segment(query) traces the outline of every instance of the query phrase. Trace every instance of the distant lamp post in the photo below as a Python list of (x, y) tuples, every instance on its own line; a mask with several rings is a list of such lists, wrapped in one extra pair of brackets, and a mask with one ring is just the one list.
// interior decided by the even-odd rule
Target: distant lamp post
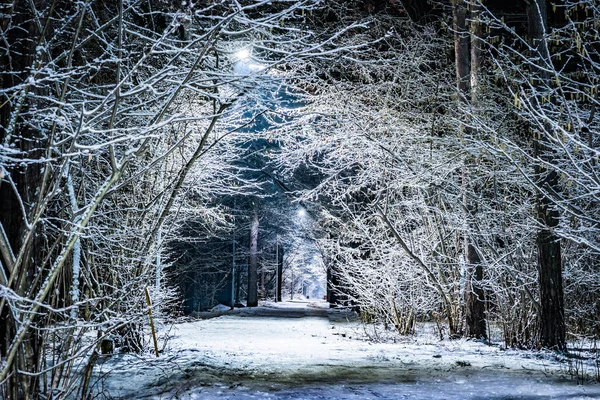
[(243, 76), (253, 76), (265, 70), (266, 66), (259, 61), (253, 58), (252, 53), (252, 46), (247, 46), (239, 49), (229, 54), (234, 65), (234, 70), (235, 74)]
[(251, 51), (247, 48), (242, 48), (235, 53), (235, 57), (236, 61), (246, 61), (250, 60), (251, 56)]

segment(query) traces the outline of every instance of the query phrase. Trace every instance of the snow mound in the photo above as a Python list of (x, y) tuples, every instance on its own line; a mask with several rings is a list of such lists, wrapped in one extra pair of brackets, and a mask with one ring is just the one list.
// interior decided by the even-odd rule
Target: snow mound
[(330, 308), (330, 303), (323, 301), (314, 301), (316, 302), (311, 302), (306, 306), (313, 308), (323, 308), (327, 309)]
[(218, 304), (211, 309), (210, 312), (225, 312), (231, 310), (231, 307), (223, 304)]

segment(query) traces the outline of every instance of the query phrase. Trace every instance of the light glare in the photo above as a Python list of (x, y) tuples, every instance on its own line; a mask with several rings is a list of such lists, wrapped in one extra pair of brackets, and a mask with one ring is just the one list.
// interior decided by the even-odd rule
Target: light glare
[(243, 60), (243, 61), (251, 59), (250, 58), (250, 51), (247, 49), (242, 49), (236, 52), (236, 58), (239, 60)]

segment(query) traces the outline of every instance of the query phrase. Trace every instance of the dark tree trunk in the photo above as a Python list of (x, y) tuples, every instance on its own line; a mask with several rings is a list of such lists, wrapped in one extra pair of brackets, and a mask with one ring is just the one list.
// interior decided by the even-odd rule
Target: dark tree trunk
[(467, 263), (465, 281), (465, 291), (464, 295), (465, 303), (465, 315), (466, 319), (465, 336), (473, 338), (483, 339), (487, 338), (487, 329), (485, 315), (484, 296), (484, 292), (481, 287), (480, 283), (483, 278), (483, 268), (480, 262), (481, 261), (474, 246), (467, 242), (466, 255), (466, 259)]
[[(18, 0), (13, 6), (11, 18), (2, 19), (1, 23), (9, 46), (8, 51), (0, 57), (0, 84), (3, 89), (8, 91), (21, 84), (29, 77), (34, 61), (35, 50), (39, 34), (33, 22), (33, 15), (27, 0)], [(27, 210), (35, 203), (35, 191), (39, 182), (39, 166), (30, 163), (26, 166), (20, 166), (16, 163), (4, 165), (8, 173), (0, 182), (0, 222), (5, 232), (13, 253), (16, 253), (23, 244), (22, 240), (26, 227), (21, 208), (20, 199)], [(0, 111), (0, 141), (9, 140), (10, 144), (16, 145), (23, 158), (34, 159), (41, 157), (38, 149), (42, 148), (38, 133), (18, 117), (15, 127), (11, 132), (7, 131), (12, 118), (17, 111), (18, 94), (10, 100), (4, 94), (0, 99), (1, 106)], [(29, 105), (26, 100), (21, 107), (22, 112), (26, 112)], [(8, 177), (12, 180), (17, 192), (7, 183)], [(23, 258), (24, 263), (29, 263), (30, 255)], [(5, 269), (6, 275), (10, 276), (10, 271)], [(19, 287), (11, 286), (18, 291)], [(12, 28), (7, 27), (8, 23)], [(8, 134), (11, 138), (7, 139)], [(22, 270), (27, 268), (18, 268)]]
[(481, 3), (476, 3), (472, 5), (471, 12), (471, 37), (470, 76), (470, 83), (471, 103), (475, 113), (479, 107), (480, 87), (480, 80), (483, 50), (482, 50), (484, 30), (481, 21)]
[[(564, 317), (564, 305), (562, 271), (561, 249), (560, 238), (553, 232), (559, 222), (559, 213), (546, 193), (558, 191), (558, 177), (555, 171), (549, 171), (540, 166), (536, 166), (536, 183), (538, 187), (536, 206), (537, 219), (541, 226), (537, 235), (538, 265), (538, 278), (540, 293), (539, 344), (544, 347), (566, 350), (566, 329)], [(550, 62), (548, 49), (543, 38), (547, 25), (547, 19), (546, 2), (541, 0), (531, 0), (527, 6), (528, 32), (535, 50), (532, 56), (540, 62), (540, 67), (532, 66), (532, 73), (540, 80), (550, 79), (542, 68), (545, 62)], [(542, 134), (535, 144), (536, 156), (552, 164), (552, 151), (548, 149), (546, 135)]]
[[(21, 92), (9, 99), (7, 93), (12, 95), (17, 87), (26, 82), (34, 69), (36, 50), (40, 34), (35, 22), (33, 5), (38, 10), (44, 9), (46, 0), (16, 0), (10, 5), (5, 2), (3, 15), (0, 19), (0, 28), (3, 34), (3, 50), (0, 55), (0, 86), (4, 92), (0, 97), (0, 142), (6, 142), (21, 153), (15, 158), (38, 159), (42, 156), (39, 149), (45, 148), (42, 142), (43, 135), (36, 129), (18, 116), (20, 110), (21, 114), (27, 112), (32, 105), (30, 96), (20, 104)], [(20, 295), (26, 294), (26, 285), (36, 272), (36, 264), (40, 261), (42, 234), (36, 234), (30, 243), (22, 243), (27, 229), (21, 205), (28, 213), (38, 200), (36, 194), (40, 179), (40, 166), (36, 163), (20, 163), (16, 159), (3, 165), (7, 174), (0, 174), (0, 221), (12, 253), (16, 255), (22, 246), (26, 249), (22, 258), (22, 262), (11, 271), (6, 260), (0, 256), (2, 273), (10, 282), (9, 287)], [(39, 351), (41, 344), (41, 336), (30, 332), (28, 338), (23, 341), (22, 353), (14, 366), (14, 373), (3, 383), (7, 398), (36, 392), (39, 382), (37, 378), (17, 373), (17, 368), (31, 372), (36, 372)], [(0, 358), (4, 359), (16, 333), (16, 324), (5, 303), (0, 313)], [(13, 188), (7, 179), (11, 179), (17, 192)], [(37, 89), (29, 87), (27, 91), (32, 92)]]
[(278, 272), (277, 277), (277, 289), (276, 298), (278, 302), (282, 302), (282, 287), (283, 279), (282, 281), (283, 270), (284, 250), (283, 246), (278, 245), (279, 247), (277, 265)]
[[(481, 282), (483, 278), (483, 265), (471, 238), (468, 232), (465, 236), (465, 257), (466, 267), (464, 296), (465, 304), (465, 336), (480, 339), (487, 339), (487, 330), (485, 314), (484, 292), (481, 286)], [(464, 90), (467, 86), (470, 91), (471, 109), (473, 113), (477, 113), (478, 103), (480, 74), (482, 57), (481, 38), (483, 34), (482, 25), (479, 21), (480, 5), (472, 5), (471, 13), (470, 58), (469, 70), (470, 80), (468, 86), (463, 82), (467, 77), (456, 73), (459, 80), (459, 90)], [(464, 183), (466, 216), (468, 229), (471, 229), (472, 224), (471, 220), (477, 212), (476, 205), (469, 201), (469, 192), (475, 191), (468, 183), (468, 169), (473, 160), (467, 159), (466, 162)], [(461, 26), (461, 32), (466, 31), (466, 26)], [(467, 102), (467, 92), (462, 99)], [(464, 44), (459, 47), (463, 51)]]
[(262, 301), (263, 300), (266, 298), (265, 279), (265, 273), (264, 268), (261, 268), (260, 274), (259, 287), (259, 292), (258, 290), (259, 297)]
[[(467, 23), (468, 11), (465, 2), (459, 1), (453, 6), (453, 16), (455, 36), (454, 40), (458, 102), (466, 109), (474, 109), (469, 101), (476, 98), (479, 76), (481, 52), (478, 40), (474, 37), (472, 42)], [(483, 277), (483, 269), (480, 263), (480, 258), (470, 236), (470, 232), (465, 232), (464, 236), (465, 260), (465, 286), (463, 295), (465, 302), (465, 336), (476, 338), (486, 338), (487, 334), (485, 317), (484, 294), (480, 284)], [(475, 207), (470, 200), (472, 188), (469, 184), (469, 166), (471, 162), (467, 157), (463, 173), (463, 197), (467, 230), (471, 228), (473, 215), (476, 211)], [(473, 28), (473, 37), (481, 33), (480, 24), (475, 22)], [(467, 113), (466, 118), (472, 117)]]
[[(540, 289), (540, 303), (541, 309), (539, 319), (540, 327), (539, 338), (541, 346), (549, 348), (566, 349), (566, 329), (564, 317), (564, 305), (560, 240), (552, 230), (558, 225), (559, 213), (552, 207), (552, 203), (546, 196), (538, 195), (537, 212), (538, 221), (546, 226), (539, 231), (537, 236), (539, 285)], [(546, 174), (544, 185), (556, 186), (558, 182), (557, 175), (554, 171)]]
[(470, 70), (470, 41), (469, 34), (466, 23), (467, 17), (467, 9), (465, 3), (458, 2), (453, 8), (453, 26), (455, 33), (454, 43), (455, 51), (456, 76), (459, 101), (465, 104), (468, 102), (467, 97), (469, 92)]
[(327, 302), (330, 303), (330, 307), (335, 307), (342, 304), (339, 294), (335, 288), (339, 283), (339, 281), (336, 273), (334, 268), (331, 264), (327, 270)]
[(250, 251), (248, 269), (248, 281), (247, 304), (248, 307), (256, 307), (258, 304), (258, 289), (257, 285), (258, 265), (258, 244), (259, 222), (258, 214), (255, 206), (251, 223), (250, 238)]
[(241, 298), (241, 286), (243, 281), (244, 269), (240, 267), (236, 268), (235, 294), (235, 298), (237, 302), (239, 302)]

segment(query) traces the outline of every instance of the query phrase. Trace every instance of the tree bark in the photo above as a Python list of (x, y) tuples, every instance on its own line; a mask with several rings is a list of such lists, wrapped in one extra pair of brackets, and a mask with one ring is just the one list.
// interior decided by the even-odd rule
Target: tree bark
[(336, 291), (335, 292), (335, 287), (338, 283), (337, 276), (332, 265), (327, 268), (327, 301), (330, 305), (331, 308), (336, 307), (339, 303), (338, 295)]
[[(562, 350), (566, 350), (566, 329), (564, 317), (564, 306), (560, 240), (552, 230), (558, 225), (559, 213), (552, 207), (552, 203), (546, 196), (538, 195), (537, 208), (538, 222), (542, 223), (545, 227), (540, 230), (537, 235), (538, 261), (538, 279), (540, 290), (540, 301), (541, 309), (539, 317), (540, 328), (539, 335), (540, 346)], [(546, 174), (546, 180), (542, 185), (556, 186), (557, 182), (557, 174), (553, 171)]]
[(277, 267), (278, 271), (277, 278), (277, 291), (276, 296), (277, 302), (281, 302), (282, 300), (282, 287), (283, 279), (282, 281), (283, 273), (283, 266), (284, 254), (284, 250), (283, 246), (278, 245), (279, 247), (278, 254)]
[(247, 304), (248, 307), (256, 307), (258, 304), (258, 289), (257, 285), (258, 265), (258, 244), (259, 222), (258, 213), (255, 204), (252, 218), (250, 234), (250, 251), (248, 267), (248, 281)]
[[(464, 292), (465, 310), (465, 336), (480, 339), (487, 339), (487, 329), (485, 315), (484, 292), (481, 286), (481, 282), (483, 278), (483, 268), (479, 254), (468, 231), (465, 236), (465, 288)], [(481, 4), (475, 2), (471, 7), (471, 21), (469, 73), (470, 78), (469, 85), (471, 113), (477, 113), (478, 108), (479, 86), (481, 66), (482, 48), (481, 38), (484, 33), (480, 21)], [(467, 229), (471, 230), (473, 217), (477, 211), (475, 206), (469, 199), (469, 192), (475, 190), (468, 185), (469, 165), (473, 162), (468, 157), (466, 162), (463, 188), (467, 222)], [(464, 76), (457, 74), (457, 78), (462, 80), (459, 83), (459, 90), (465, 89), (466, 71)], [(463, 98), (467, 103), (467, 93), (463, 93)], [(462, 26), (460, 31), (465, 31), (467, 26)], [(463, 51), (464, 44), (458, 47)], [(457, 65), (462, 64), (462, 62), (457, 61)]]
[(484, 293), (480, 283), (483, 278), (483, 267), (479, 256), (474, 246), (466, 240), (466, 259), (467, 265), (466, 270), (464, 296), (465, 302), (465, 315), (466, 321), (465, 332), (465, 336), (473, 338), (483, 339), (487, 339), (487, 329), (485, 316)]
[(261, 300), (265, 300), (266, 296), (265, 282), (266, 280), (264, 268), (261, 268), (260, 274), (259, 287), (259, 297)]
[(470, 85), (471, 103), (475, 112), (479, 107), (481, 66), (482, 62), (483, 48), (482, 50), (484, 32), (483, 25), (481, 22), (481, 14), (482, 8), (481, 4), (485, 0), (479, 0), (482, 2), (472, 4), (471, 9), (471, 39), (470, 74)]
[[(465, 2), (461, 0), (455, 0), (453, 10), (453, 19), (456, 73), (458, 102), (466, 111), (466, 119), (473, 118), (469, 113), (474, 109), (477, 97), (481, 55), (481, 48), (477, 35), (481, 35), (481, 25), (476, 21), (479, 9), (474, 6), (472, 35), (467, 28), (467, 22), (468, 10)], [(469, 166), (472, 162), (468, 156), (465, 160), (462, 181), (463, 199), (465, 211), (466, 226), (467, 230), (464, 235), (465, 269), (465, 285), (463, 295), (465, 303), (465, 336), (475, 338), (487, 338), (487, 333), (485, 316), (484, 293), (479, 282), (483, 279), (483, 270), (480, 258), (470, 236), (473, 215), (477, 210), (469, 199), (472, 189), (469, 184)], [(462, 126), (463, 130), (469, 129)]]
[(453, 26), (454, 32), (455, 62), (456, 68), (457, 90), (460, 102), (464, 104), (468, 103), (468, 99), (470, 76), (470, 55), (469, 51), (470, 43), (470, 39), (466, 24), (467, 16), (467, 8), (465, 4), (462, 0), (455, 0), (453, 11)]
[[(559, 213), (554, 206), (552, 200), (546, 193), (558, 191), (558, 174), (554, 171), (549, 171), (539, 165), (535, 168), (537, 189), (536, 202), (536, 214), (538, 222), (541, 226), (538, 232), (536, 241), (538, 253), (537, 265), (538, 269), (538, 280), (540, 292), (539, 337), (540, 346), (562, 350), (566, 350), (566, 329), (564, 315), (564, 306), (561, 249), (560, 239), (553, 230), (559, 225)], [(539, 60), (540, 66), (532, 65), (532, 74), (542, 81), (550, 79), (544, 69), (544, 63), (550, 63), (549, 52), (546, 44), (543, 38), (547, 27), (547, 13), (546, 2), (541, 0), (531, 0), (527, 5), (528, 32), (531, 39), (534, 51), (533, 58)], [(552, 163), (553, 154), (548, 148), (546, 136), (543, 132), (535, 142), (535, 155), (545, 161)], [(546, 131), (552, 128), (546, 126)]]
[[(3, 38), (3, 51), (0, 57), (0, 86), (5, 94), (0, 97), (0, 142), (15, 146), (20, 153), (17, 157), (25, 159), (39, 159), (41, 154), (43, 135), (33, 126), (26, 123), (19, 115), (32, 107), (33, 97), (27, 96), (26, 92), (33, 92), (33, 88), (27, 85), (10, 99), (6, 96), (15, 92), (19, 85), (26, 83), (34, 68), (36, 49), (41, 33), (35, 23), (36, 11), (45, 7), (46, 0), (15, 0), (11, 5), (5, 4), (4, 14), (0, 19), (0, 27)], [(2, 283), (20, 295), (24, 295), (26, 283), (33, 278), (41, 255), (42, 234), (37, 234), (27, 243), (23, 243), (27, 230), (27, 222), (23, 213), (28, 213), (36, 202), (36, 190), (39, 186), (40, 176), (40, 164), (21, 162), (4, 163), (0, 176), (0, 222), (3, 232), (3, 262), (0, 262), (1, 274), (7, 280)], [(3, 384), (8, 397), (36, 391), (39, 380), (29, 376), (18, 374), (17, 369), (35, 371), (42, 343), (41, 335), (29, 332), (27, 340), (23, 342), (22, 349), (18, 362), (13, 364), (12, 369), (13, 373)], [(19, 328), (18, 316), (11, 312), (9, 307), (0, 307), (0, 358), (4, 363)], [(14, 256), (24, 245), (26, 250), (19, 265), (14, 265)]]

